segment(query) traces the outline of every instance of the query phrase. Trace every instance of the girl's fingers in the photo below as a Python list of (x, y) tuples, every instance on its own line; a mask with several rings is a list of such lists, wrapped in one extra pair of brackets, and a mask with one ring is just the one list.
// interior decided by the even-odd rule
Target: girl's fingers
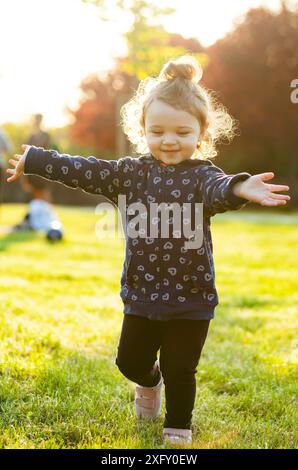
[(274, 206), (285, 205), (287, 201), (283, 200), (269, 199), (265, 199), (267, 200), (263, 200), (261, 203), (262, 206), (267, 206), (269, 207)]
[(278, 194), (274, 194), (274, 193), (269, 196), (273, 199), (286, 200), (290, 200), (290, 196), (286, 195)]
[(267, 186), (270, 191), (287, 191), (289, 190), (289, 186), (283, 185), (272, 185), (272, 184)]
[(264, 173), (257, 175), (256, 176), (260, 177), (262, 181), (265, 181), (273, 178), (274, 177), (274, 173), (272, 172), (266, 172), (268, 173)]
[(12, 159), (9, 159), (9, 163), (16, 167), (18, 164), (18, 162)]
[(7, 182), (11, 182), (15, 180), (16, 179), (15, 175), (12, 176), (7, 179)]

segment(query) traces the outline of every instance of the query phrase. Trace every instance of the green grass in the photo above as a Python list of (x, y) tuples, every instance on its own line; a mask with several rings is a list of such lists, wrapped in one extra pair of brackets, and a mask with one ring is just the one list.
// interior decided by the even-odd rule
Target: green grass
[[(114, 364), (123, 315), (119, 289), (124, 251), (124, 239), (98, 239), (95, 234), (96, 216), (93, 209), (68, 208), (58, 207), (57, 211), (65, 227), (65, 240), (57, 244), (48, 243), (42, 233), (0, 235), (0, 448), (162, 448), (163, 415), (154, 422), (138, 422), (133, 413), (134, 384), (123, 377)], [(197, 375), (197, 397), (193, 420), (193, 448), (297, 448), (297, 361), (298, 357), (297, 322), (298, 289), (297, 270), (297, 234), (298, 216), (269, 210), (261, 213), (238, 211), (216, 216), (212, 221), (217, 283), (220, 300), (201, 359)], [(7, 205), (2, 208), (0, 225), (9, 225), (19, 221), (26, 207), (21, 205)]]

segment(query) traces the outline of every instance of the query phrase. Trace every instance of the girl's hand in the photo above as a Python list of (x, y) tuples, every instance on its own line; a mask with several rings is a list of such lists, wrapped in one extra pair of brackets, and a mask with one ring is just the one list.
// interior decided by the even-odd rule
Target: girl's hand
[(263, 206), (277, 206), (286, 204), (287, 201), (290, 200), (290, 196), (286, 195), (279, 194), (275, 194), (276, 191), (288, 191), (290, 187), (282, 185), (268, 184), (263, 182), (269, 180), (274, 177), (274, 173), (270, 172), (268, 173), (264, 173), (252, 176), (245, 181), (236, 183), (233, 187), (233, 192), (235, 195), (259, 204)]
[(25, 160), (28, 152), (30, 148), (30, 145), (23, 145), (21, 146), (24, 151), (25, 152), (21, 155), (17, 155), (19, 154), (14, 155), (15, 159), (9, 159), (9, 163), (13, 165), (14, 166), (13, 170), (12, 168), (9, 168), (5, 171), (13, 175), (7, 179), (7, 182), (12, 182), (17, 180), (23, 173), (25, 164)]

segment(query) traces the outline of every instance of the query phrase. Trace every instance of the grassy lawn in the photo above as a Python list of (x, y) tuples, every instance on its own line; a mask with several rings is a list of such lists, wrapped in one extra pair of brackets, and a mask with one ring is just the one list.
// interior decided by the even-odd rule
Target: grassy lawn
[[(134, 384), (123, 377), (114, 364), (123, 315), (119, 290), (124, 250), (124, 239), (98, 239), (95, 234), (96, 215), (93, 208), (71, 208), (59, 207), (56, 211), (64, 224), (65, 240), (57, 244), (48, 243), (42, 233), (0, 235), (0, 448), (162, 448), (163, 415), (153, 423), (137, 421), (133, 413)], [(297, 237), (298, 214), (290, 215), (278, 210), (268, 210), (263, 212), (233, 212), (216, 216), (212, 221), (217, 284), (220, 300), (201, 359), (197, 375), (197, 396), (193, 421), (194, 448), (297, 448), (298, 440), (297, 426), (298, 294), (297, 266), (298, 262)], [(17, 223), (26, 210), (24, 205), (6, 205), (1, 210), (0, 226)]]

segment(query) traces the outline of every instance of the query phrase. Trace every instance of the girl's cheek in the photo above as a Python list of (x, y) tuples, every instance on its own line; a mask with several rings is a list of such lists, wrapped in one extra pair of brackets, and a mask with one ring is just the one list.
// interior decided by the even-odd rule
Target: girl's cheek
[(152, 138), (151, 140), (150, 138), (150, 142), (152, 146), (156, 146), (155, 147), (159, 145), (159, 140), (155, 138)]

